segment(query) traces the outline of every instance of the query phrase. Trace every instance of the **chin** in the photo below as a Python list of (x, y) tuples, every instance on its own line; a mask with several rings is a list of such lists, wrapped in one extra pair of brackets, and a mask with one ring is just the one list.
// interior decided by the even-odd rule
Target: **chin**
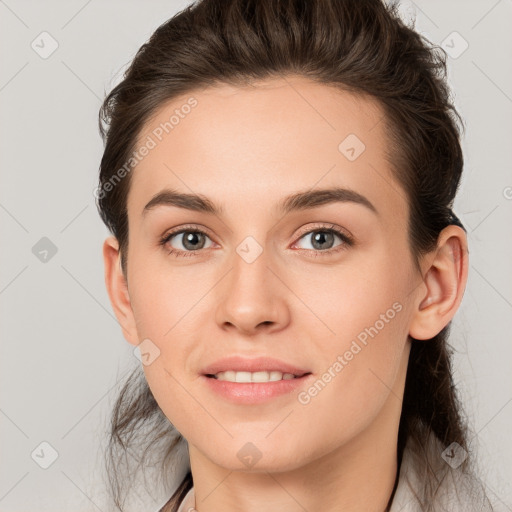
[(302, 445), (299, 449), (296, 445), (288, 447), (278, 446), (275, 443), (259, 441), (251, 442), (249, 437), (245, 436), (243, 440), (236, 439), (222, 445), (217, 445), (217, 451), (210, 452), (211, 444), (203, 453), (215, 464), (231, 471), (241, 471), (253, 473), (264, 473), (268, 472), (275, 473), (291, 471), (299, 468), (308, 462)]

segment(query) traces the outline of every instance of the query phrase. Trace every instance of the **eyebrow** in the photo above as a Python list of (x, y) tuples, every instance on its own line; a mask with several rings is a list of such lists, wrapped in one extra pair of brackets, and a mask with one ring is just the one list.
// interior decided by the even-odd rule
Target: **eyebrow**
[[(309, 209), (332, 203), (340, 202), (344, 203), (348, 202), (362, 205), (377, 215), (380, 215), (374, 205), (364, 196), (353, 190), (339, 187), (311, 190), (296, 193), (286, 197), (278, 205), (278, 209), (283, 215), (295, 211)], [(170, 189), (164, 189), (155, 195), (146, 205), (143, 210), (142, 215), (158, 206), (172, 206), (194, 211), (207, 213), (216, 215), (220, 215), (223, 211), (222, 206), (217, 204), (202, 194), (183, 193)]]

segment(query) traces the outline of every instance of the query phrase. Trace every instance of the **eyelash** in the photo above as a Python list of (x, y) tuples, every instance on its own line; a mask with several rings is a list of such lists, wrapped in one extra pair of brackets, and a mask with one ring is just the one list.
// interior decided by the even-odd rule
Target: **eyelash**
[[(338, 228), (332, 223), (329, 227), (323, 226), (317, 227), (305, 232), (299, 236), (298, 240), (309, 234), (317, 232), (322, 232), (333, 233), (339, 237), (343, 243), (332, 249), (324, 250), (324, 251), (309, 249), (297, 249), (301, 251), (306, 251), (310, 253), (314, 253), (314, 257), (330, 255), (346, 249), (354, 245), (353, 239), (343, 231)], [(198, 228), (191, 226), (185, 226), (171, 232), (167, 233), (159, 239), (159, 243), (163, 248), (176, 235), (184, 233), (199, 233), (208, 237), (208, 233)], [(197, 256), (202, 250), (190, 251), (183, 251), (172, 248), (168, 251), (168, 255), (172, 255), (175, 257), (182, 257)]]

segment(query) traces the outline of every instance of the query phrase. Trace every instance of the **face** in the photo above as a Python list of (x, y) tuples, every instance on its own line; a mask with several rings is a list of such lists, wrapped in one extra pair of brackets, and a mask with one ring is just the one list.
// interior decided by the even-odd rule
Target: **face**
[[(253, 471), (294, 469), (336, 450), (348, 450), (364, 437), (398, 423), (409, 345), (408, 336), (413, 315), (413, 300), (419, 281), (408, 243), (408, 210), (405, 192), (394, 178), (385, 154), (387, 144), (382, 111), (374, 101), (297, 77), (267, 80), (249, 88), (221, 85), (190, 93), (161, 107), (140, 133), (138, 147), (151, 140), (155, 143), (134, 170), (127, 202), (129, 227), (127, 283), (134, 328), (126, 336), (133, 345), (145, 341), (149, 354), (144, 370), (149, 385), (162, 411), (188, 441), (191, 451), (228, 469), (243, 469), (247, 454), (258, 459)], [(267, 357), (292, 365), (303, 377), (264, 384), (231, 383), (205, 376), (207, 367), (230, 355), (248, 359)], [(171, 129), (165, 124), (177, 109), (179, 113)], [(199, 195), (202, 201), (183, 198), (178, 194)], [(192, 96), (197, 103), (191, 108), (182, 108)]]

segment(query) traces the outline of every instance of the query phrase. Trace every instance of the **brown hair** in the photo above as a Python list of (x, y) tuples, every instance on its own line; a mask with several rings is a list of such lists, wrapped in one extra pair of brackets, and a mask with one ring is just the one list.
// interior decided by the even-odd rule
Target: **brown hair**
[[(142, 128), (164, 102), (197, 89), (223, 83), (240, 86), (262, 79), (296, 74), (319, 83), (375, 98), (383, 109), (390, 151), (387, 156), (397, 179), (406, 193), (410, 209), (409, 228), (410, 248), (417, 264), (421, 255), (435, 248), (440, 231), (453, 221), (451, 210), (463, 167), (458, 114), (452, 104), (446, 82), (446, 57), (442, 49), (434, 46), (400, 19), (396, 4), (388, 5), (379, 0), (203, 0), (192, 4), (161, 25), (139, 50), (120, 83), (107, 95), (100, 112), (100, 130), (105, 143), (100, 169), (98, 208), (103, 221), (119, 241), (123, 271), (126, 276), (128, 233), (126, 201), (130, 185), (129, 173), (110, 187), (106, 187), (130, 158)], [(431, 340), (412, 340), (398, 439), (398, 458), (400, 462), (406, 441), (415, 440), (418, 447), (425, 446), (426, 436), (433, 433), (445, 447), (454, 441), (469, 452), (465, 423), (453, 384), (447, 327)], [(147, 446), (139, 458), (140, 467), (155, 438), (167, 443), (162, 460), (164, 465), (172, 460), (175, 448), (182, 438), (161, 412), (140, 370), (131, 375), (114, 409), (112, 417), (109, 451), (111, 485), (116, 504), (121, 511), (122, 482), (115, 468), (120, 454), (142, 442), (135, 435), (141, 425), (153, 425), (152, 437), (143, 436)], [(426, 499), (421, 503), (422, 510), (430, 510), (443, 476), (432, 472), (424, 483)], [(192, 476), (189, 471), (163, 510), (175, 511), (192, 484)], [(425, 470), (432, 466), (427, 452), (418, 455)], [(458, 470), (469, 471), (469, 457)]]

